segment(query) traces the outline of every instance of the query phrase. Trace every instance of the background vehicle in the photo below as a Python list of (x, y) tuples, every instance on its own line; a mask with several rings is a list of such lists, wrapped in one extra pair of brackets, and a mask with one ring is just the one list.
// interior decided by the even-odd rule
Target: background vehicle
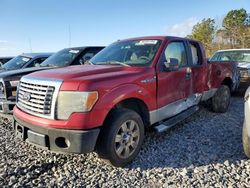
[(250, 87), (249, 87), (246, 92), (244, 98), (245, 103), (244, 104), (244, 111), (245, 115), (243, 124), (242, 135), (242, 139), (243, 147), (245, 154), (249, 159), (250, 157), (250, 97)]
[(53, 54), (51, 53), (25, 53), (20, 55), (19, 55), (9, 61), (2, 66), (0, 72), (14, 70), (26, 68), (38, 66), (51, 55)]
[(0, 57), (0, 66), (1, 66), (13, 58), (14, 57)]
[(215, 53), (211, 59), (211, 61), (215, 61), (228, 62), (226, 61), (236, 62), (237, 64), (240, 83), (239, 82), (239, 87), (245, 90), (246, 89), (247, 89), (250, 84), (250, 49), (231, 49), (227, 50), (221, 50)]
[(116, 42), (105, 48), (90, 60), (91, 65), (77, 66), (37, 72), (21, 78), (17, 99), (17, 104), (14, 110), (14, 127), (16, 136), (21, 139), (46, 148), (53, 151), (80, 153), (90, 152), (96, 150), (100, 157), (107, 159), (115, 166), (124, 166), (136, 157), (141, 147), (144, 136), (144, 130), (152, 126), (158, 132), (166, 131), (180, 121), (188, 117), (197, 111), (199, 102), (210, 100), (213, 111), (221, 113), (227, 111), (230, 101), (230, 90), (235, 87), (231, 62), (208, 63), (201, 43), (193, 40), (171, 37), (158, 36), (129, 39)]
[[(31, 66), (36, 65), (34, 66), (36, 67), (29, 68), (25, 68), (16, 70), (8, 71), (1, 73), (0, 74), (0, 112), (5, 114), (12, 113), (13, 107), (15, 106), (16, 100), (16, 94), (17, 86), (21, 77), (27, 74), (37, 71), (67, 66), (74, 65), (78, 65), (83, 64), (83, 63), (91, 58), (104, 47), (77, 47), (73, 48), (67, 48), (60, 51), (50, 56), (50, 57), (40, 64), (34, 65), (36, 64), (36, 60), (34, 60)], [(40, 61), (42, 59), (40, 58), (36, 59)]]

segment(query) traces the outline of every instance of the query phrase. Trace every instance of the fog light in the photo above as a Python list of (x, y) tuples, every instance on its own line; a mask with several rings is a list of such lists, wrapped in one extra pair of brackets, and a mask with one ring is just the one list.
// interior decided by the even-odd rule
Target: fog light
[(55, 140), (55, 144), (60, 148), (66, 148), (70, 147), (70, 141), (67, 139), (63, 137), (57, 137)]

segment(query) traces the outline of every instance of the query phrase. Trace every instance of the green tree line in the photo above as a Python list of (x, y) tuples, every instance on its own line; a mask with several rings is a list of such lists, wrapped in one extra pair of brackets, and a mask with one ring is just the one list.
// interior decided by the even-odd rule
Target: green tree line
[(238, 10), (232, 10), (227, 13), (223, 20), (222, 27), (218, 28), (215, 24), (215, 20), (210, 18), (206, 18), (194, 25), (193, 29), (191, 34), (186, 37), (194, 39), (201, 41), (204, 45), (206, 50), (207, 55), (210, 56), (216, 51), (221, 49), (240, 48), (250, 48), (250, 16), (245, 9), (240, 9)]

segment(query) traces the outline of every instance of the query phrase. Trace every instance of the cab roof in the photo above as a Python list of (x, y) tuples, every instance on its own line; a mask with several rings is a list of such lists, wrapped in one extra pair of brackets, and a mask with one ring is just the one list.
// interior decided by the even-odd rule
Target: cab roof
[(180, 39), (178, 40), (183, 40), (194, 41), (198, 42), (198, 41), (191, 39), (182, 37), (170, 36), (144, 36), (142, 37), (130, 38), (122, 40), (117, 40), (120, 41), (135, 40), (165, 40), (169, 39), (173, 40), (172, 39), (176, 40)]

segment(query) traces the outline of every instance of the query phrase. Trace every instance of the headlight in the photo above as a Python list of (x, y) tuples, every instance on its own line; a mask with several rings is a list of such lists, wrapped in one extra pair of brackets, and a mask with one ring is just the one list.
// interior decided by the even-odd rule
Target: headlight
[(90, 112), (93, 107), (98, 99), (98, 94), (96, 91), (90, 92), (86, 92), (64, 91), (60, 91), (58, 96), (57, 103), (57, 119), (61, 119), (65, 120), (68, 119), (70, 115), (74, 112)]
[(19, 83), (19, 80), (14, 80), (16, 81), (10, 81), (10, 85), (13, 87), (17, 87)]
[(4, 94), (4, 86), (2, 82), (0, 82), (0, 93), (3, 94)]

